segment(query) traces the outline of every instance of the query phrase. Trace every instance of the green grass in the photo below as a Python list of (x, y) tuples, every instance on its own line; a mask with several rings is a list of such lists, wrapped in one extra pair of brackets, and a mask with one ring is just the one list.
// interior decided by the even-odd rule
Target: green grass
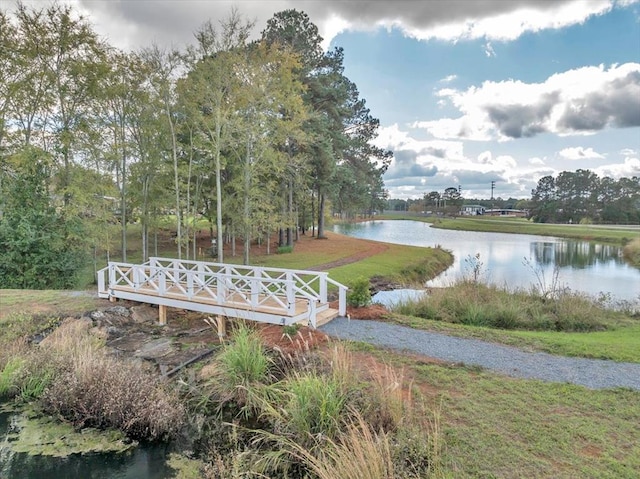
[(640, 393), (626, 390), (608, 391), (592, 391), (578, 386), (505, 378), (493, 374), (429, 365), (416, 367), (419, 377), (432, 387), (445, 391), (442, 404), (446, 453), (445, 460), (457, 478), (472, 477), (549, 477), (560, 478), (591, 477), (619, 479), (635, 477), (640, 467)]
[(640, 392), (626, 389), (593, 390), (573, 385), (512, 378), (480, 369), (429, 363), (385, 350), (372, 350), (370, 346), (352, 343), (353, 349), (375, 356), (378, 360), (404, 370), (406, 375), (412, 377), (413, 389), (441, 411), (440, 428), (444, 443), (443, 458), (444, 478), (551, 478), (558, 479), (589, 478), (636, 479), (640, 464)]
[(585, 333), (577, 332), (511, 331), (501, 330), (485, 327), (469, 326), (396, 314), (392, 314), (388, 317), (393, 321), (417, 329), (428, 330), (459, 337), (480, 339), (513, 346), (528, 350), (542, 351), (560, 355), (601, 359), (607, 359), (620, 362), (629, 362), (640, 363), (640, 325), (634, 326), (619, 327), (615, 330)]
[(329, 270), (331, 278), (344, 284), (349, 283), (354, 279), (360, 277), (370, 278), (380, 276), (392, 279), (402, 284), (412, 284), (416, 282), (423, 282), (436, 276), (450, 266), (452, 259), (450, 252), (436, 249), (390, 244), (388, 250), (380, 254), (369, 257), (355, 263), (337, 267)]
[[(94, 292), (89, 291), (76, 293), (62, 290), (14, 290), (0, 289), (0, 325), (9, 316), (25, 311), (32, 313), (55, 314), (62, 312), (69, 314), (81, 313), (96, 308), (102, 301), (96, 297)], [(38, 307), (34, 309), (34, 305)]]

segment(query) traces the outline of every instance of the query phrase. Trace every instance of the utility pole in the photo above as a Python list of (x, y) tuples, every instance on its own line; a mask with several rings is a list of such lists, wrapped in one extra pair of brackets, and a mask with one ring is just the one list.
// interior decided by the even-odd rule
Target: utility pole
[(494, 200), (494, 193), (495, 185), (495, 181), (491, 181), (491, 200)]

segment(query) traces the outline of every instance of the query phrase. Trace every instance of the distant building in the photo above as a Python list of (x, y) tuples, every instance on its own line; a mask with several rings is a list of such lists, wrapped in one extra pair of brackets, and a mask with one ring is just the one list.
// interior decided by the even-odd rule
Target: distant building
[(461, 209), (461, 215), (469, 216), (474, 215), (481, 215), (485, 214), (485, 207), (480, 205), (463, 205)]
[(501, 209), (489, 209), (485, 210), (484, 214), (492, 216), (498, 216), (519, 217), (527, 217), (527, 211), (525, 210), (513, 209), (503, 208)]

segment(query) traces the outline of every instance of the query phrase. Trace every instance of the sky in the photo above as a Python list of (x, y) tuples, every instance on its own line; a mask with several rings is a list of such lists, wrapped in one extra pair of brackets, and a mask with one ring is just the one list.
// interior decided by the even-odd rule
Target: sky
[[(391, 198), (419, 198), (428, 192), (460, 187), (463, 198), (490, 198), (492, 180), (495, 184), (495, 197), (529, 198), (541, 177), (584, 168), (612, 178), (640, 176), (640, 0), (382, 0), (378, 1), (288, 0), (235, 1), (195, 0), (59, 0), (72, 5), (92, 22), (96, 31), (112, 45), (130, 51), (154, 44), (178, 48), (194, 42), (193, 32), (209, 19), (215, 24), (234, 9), (256, 23), (255, 34), (257, 38), (275, 12), (293, 8), (306, 12), (319, 29), (326, 48), (343, 47), (346, 76), (356, 84), (373, 116), (381, 120), (377, 145), (395, 152), (384, 179)], [(12, 10), (15, 0), (0, 0), (2, 10)], [(47, 0), (29, 0), (25, 3), (45, 7)]]

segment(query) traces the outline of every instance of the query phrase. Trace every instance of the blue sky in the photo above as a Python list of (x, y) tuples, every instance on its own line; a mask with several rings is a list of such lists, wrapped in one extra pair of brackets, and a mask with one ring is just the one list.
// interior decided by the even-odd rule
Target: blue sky
[[(256, 22), (255, 35), (259, 35), (275, 12), (293, 8), (306, 12), (325, 38), (325, 47), (344, 47), (346, 75), (355, 82), (381, 127), (377, 144), (395, 152), (384, 182), (392, 198), (417, 198), (428, 192), (460, 185), (465, 198), (489, 198), (491, 180), (496, 182), (495, 196), (528, 198), (540, 177), (583, 168), (611, 178), (640, 176), (640, 0), (397, 0), (393, 1), (217, 0), (66, 0), (94, 23), (96, 30), (112, 44), (123, 49), (137, 49), (154, 43), (179, 47), (193, 42), (193, 33), (207, 18), (215, 22), (227, 16), (232, 8)], [(0, 0), (0, 8), (10, 9), (14, 0)], [(47, 0), (25, 0), (27, 4), (46, 6)]]

